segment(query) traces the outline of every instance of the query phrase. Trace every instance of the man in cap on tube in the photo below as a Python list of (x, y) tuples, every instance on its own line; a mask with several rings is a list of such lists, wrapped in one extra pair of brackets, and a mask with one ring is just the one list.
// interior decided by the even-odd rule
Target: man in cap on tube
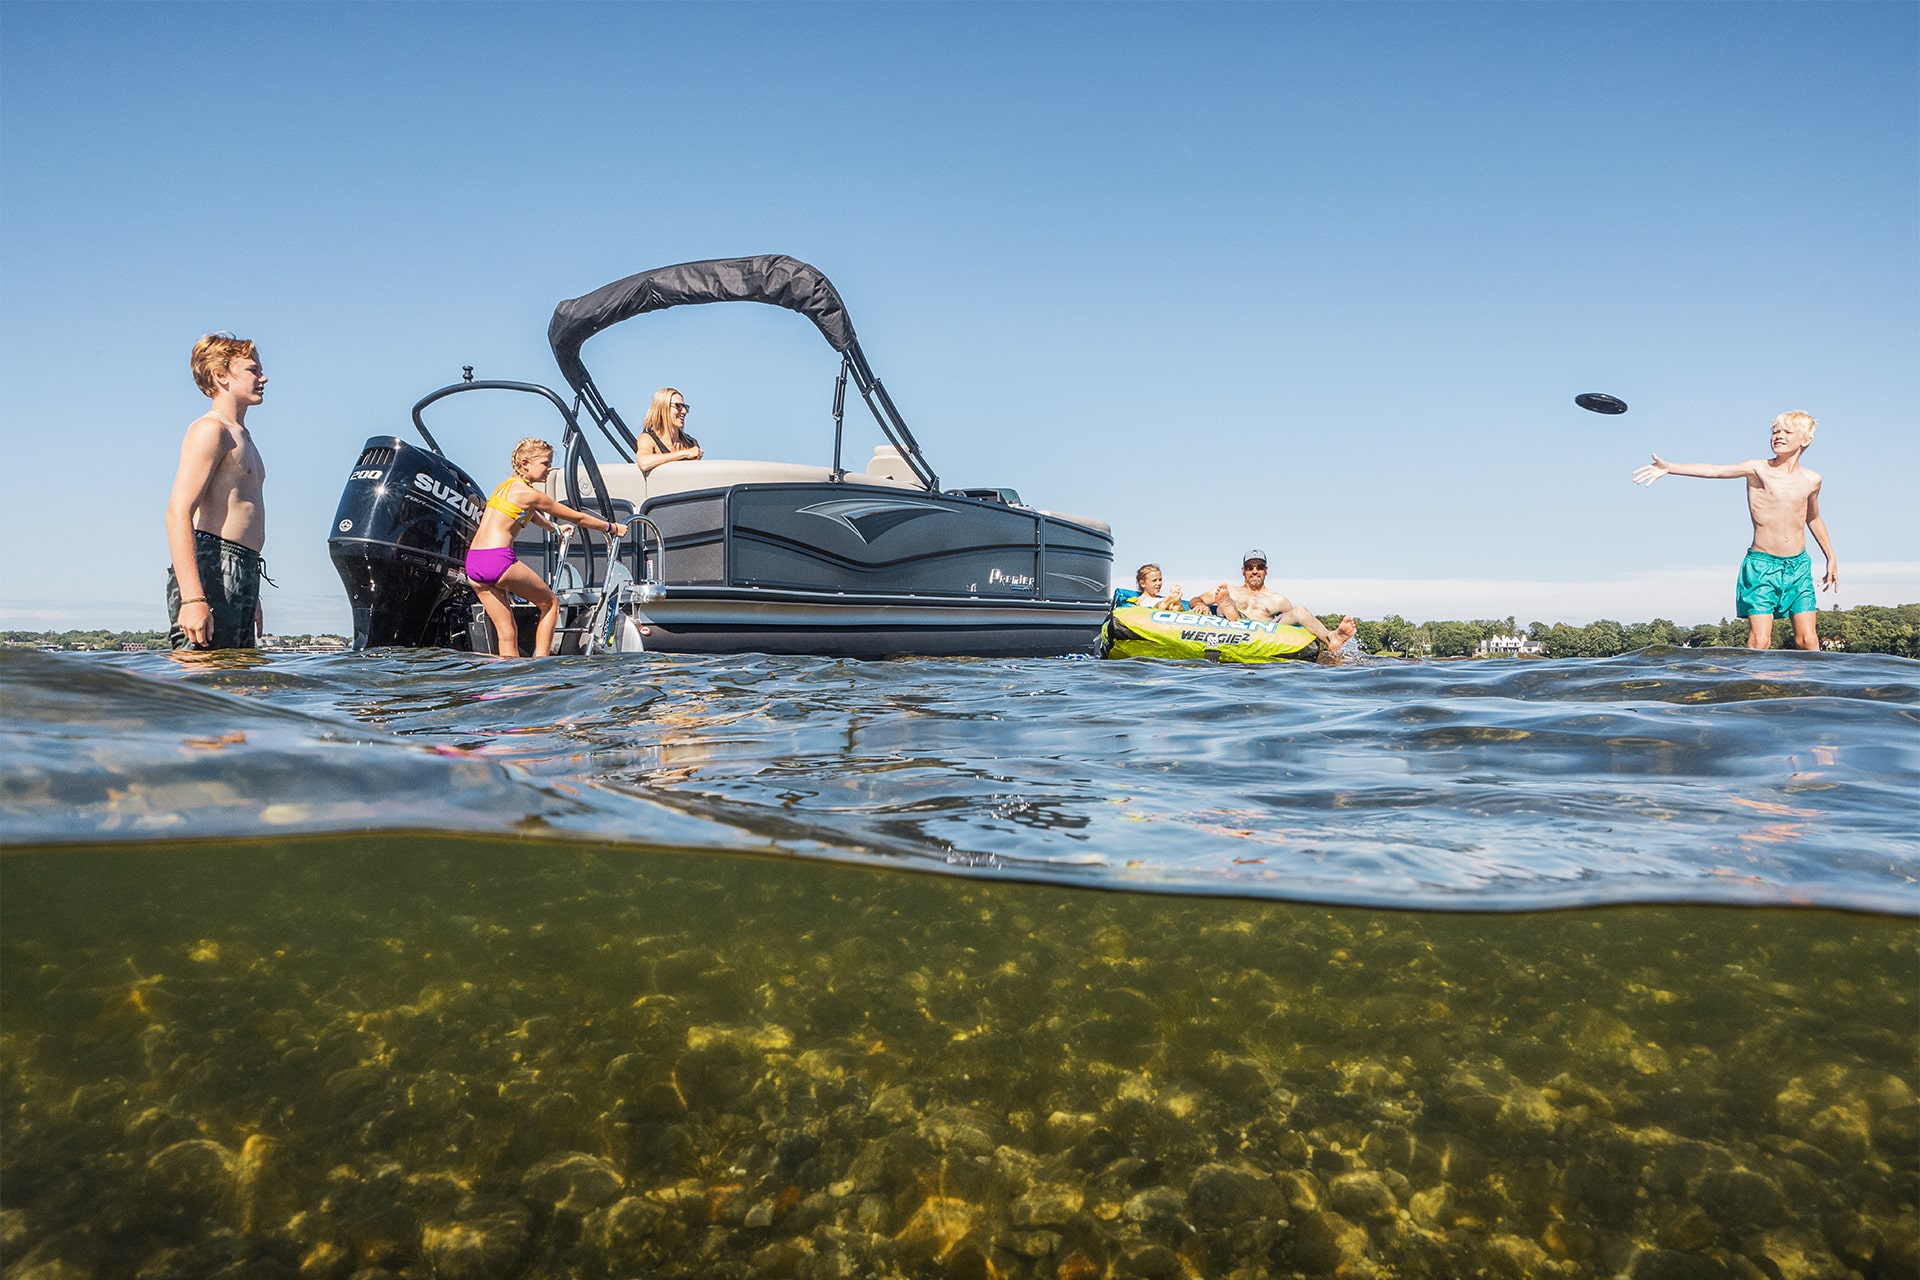
[(1265, 551), (1254, 547), (1242, 556), (1243, 585), (1235, 586), (1223, 582), (1212, 592), (1196, 597), (1197, 602), (1210, 604), (1223, 616), (1231, 620), (1273, 621), (1303, 627), (1320, 641), (1323, 657), (1337, 662), (1354, 635), (1357, 624), (1351, 616), (1344, 616), (1336, 630), (1330, 633), (1313, 613), (1267, 586), (1268, 561)]

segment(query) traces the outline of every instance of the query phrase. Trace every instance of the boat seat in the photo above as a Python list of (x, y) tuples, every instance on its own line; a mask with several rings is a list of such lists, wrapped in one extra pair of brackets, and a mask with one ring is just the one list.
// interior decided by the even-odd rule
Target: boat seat
[(1112, 529), (1109, 522), (1096, 518), (1037, 508), (1043, 515), (1082, 526), (1101, 533), (1111, 535)]
[[(831, 474), (829, 468), (799, 464), (742, 460), (701, 458), (666, 463), (654, 469), (646, 479), (646, 498), (653, 499), (672, 494), (751, 483), (815, 483), (829, 481)], [(615, 486), (612, 477), (608, 477), (609, 488)]]
[[(830, 468), (801, 464), (747, 460), (703, 459), (664, 463), (645, 476), (634, 463), (604, 463), (599, 468), (611, 498), (632, 503), (637, 511), (651, 498), (705, 489), (757, 483), (821, 483), (831, 480)], [(925, 489), (894, 453), (895, 462), (862, 472), (846, 472), (843, 483), (921, 490)], [(582, 498), (591, 498), (592, 484), (582, 475)], [(549, 492), (558, 494), (557, 471), (548, 483)]]
[(897, 448), (891, 444), (883, 444), (876, 447), (865, 473), (860, 478), (866, 482), (921, 489), (925, 487), (913, 471)]
[[(599, 468), (612, 500), (630, 502), (636, 510), (646, 497), (646, 481), (637, 466), (631, 463), (601, 463)], [(594, 492), (590, 477), (583, 468), (580, 476), (582, 501), (591, 509)], [(550, 495), (561, 501), (565, 501), (558, 469), (549, 474), (547, 488)]]

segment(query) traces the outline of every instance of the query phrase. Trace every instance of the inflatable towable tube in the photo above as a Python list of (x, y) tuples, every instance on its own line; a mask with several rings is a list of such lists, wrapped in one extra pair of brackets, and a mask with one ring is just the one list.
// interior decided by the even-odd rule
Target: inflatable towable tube
[(1226, 619), (1207, 613), (1195, 613), (1122, 605), (1114, 609), (1102, 634), (1102, 656), (1112, 658), (1158, 657), (1163, 658), (1207, 659), (1221, 662), (1260, 663), (1289, 659), (1314, 659), (1319, 652), (1314, 635), (1303, 627), (1271, 622)]

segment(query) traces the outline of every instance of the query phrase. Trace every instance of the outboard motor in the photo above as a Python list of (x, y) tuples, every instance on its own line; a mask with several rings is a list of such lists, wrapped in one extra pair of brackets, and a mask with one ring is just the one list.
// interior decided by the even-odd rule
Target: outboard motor
[(329, 540), (329, 551), (349, 597), (353, 613), (355, 650), (387, 646), (468, 648), (467, 625), (475, 600), (464, 576), (464, 559), (481, 517), (486, 497), (467, 473), (440, 454), (417, 448), (397, 437), (381, 436), (368, 439), (342, 494)]

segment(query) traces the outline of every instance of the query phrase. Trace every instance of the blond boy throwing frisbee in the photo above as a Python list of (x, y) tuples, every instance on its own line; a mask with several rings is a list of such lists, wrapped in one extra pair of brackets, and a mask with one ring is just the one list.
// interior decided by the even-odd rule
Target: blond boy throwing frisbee
[(1804, 536), (1810, 528), (1825, 558), (1826, 570), (1820, 587), (1838, 591), (1838, 569), (1818, 501), (1823, 477), (1801, 463), (1817, 427), (1816, 419), (1804, 412), (1781, 413), (1771, 424), (1770, 444), (1773, 457), (1730, 464), (1669, 464), (1654, 454), (1651, 463), (1634, 471), (1634, 481), (1648, 487), (1664, 475), (1744, 480), (1753, 531), (1752, 544), (1742, 564), (1736, 588), (1736, 614), (1749, 620), (1748, 648), (1771, 648), (1773, 618), (1785, 612), (1791, 618), (1796, 648), (1816, 651), (1820, 646), (1816, 623), (1818, 603)]

